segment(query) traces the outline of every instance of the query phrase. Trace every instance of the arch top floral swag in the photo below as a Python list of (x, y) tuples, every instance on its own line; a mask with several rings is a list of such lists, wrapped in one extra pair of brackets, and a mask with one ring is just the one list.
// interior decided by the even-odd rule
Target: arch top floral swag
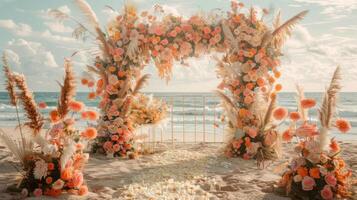
[[(74, 32), (74, 36), (78, 38), (93, 36), (100, 47), (100, 55), (97, 55), (93, 66), (89, 66), (88, 70), (98, 75), (92, 98), (98, 96), (101, 100), (99, 104), (102, 114), (99, 124), (99, 136), (94, 146), (94, 151), (106, 153), (111, 156), (126, 156), (135, 157), (134, 142), (135, 138), (133, 132), (137, 124), (130, 116), (133, 102), (148, 77), (140, 74), (142, 70), (149, 62), (153, 61), (161, 78), (170, 79), (172, 75), (171, 71), (175, 61), (183, 61), (189, 57), (197, 57), (210, 52), (219, 52), (224, 54), (223, 58), (217, 58), (218, 64), (217, 74), (222, 80), (217, 93), (222, 98), (229, 126), (229, 137), (226, 154), (230, 156), (240, 156), (246, 158), (271, 159), (276, 156), (277, 133), (275, 129), (279, 120), (272, 117), (275, 110), (275, 95), (283, 86), (274, 82), (281, 76), (278, 67), (280, 63), (281, 47), (291, 33), (293, 26), (297, 23), (306, 15), (307, 11), (302, 12), (282, 24), (279, 12), (276, 16), (272, 28), (265, 24), (264, 17), (269, 13), (264, 8), (262, 18), (257, 18), (257, 11), (251, 7), (247, 15), (243, 13), (244, 5), (235, 1), (231, 1), (231, 10), (225, 14), (203, 16), (195, 15), (188, 18), (166, 14), (163, 8), (159, 6), (155, 6), (155, 13), (144, 11), (139, 13), (133, 5), (125, 5), (122, 13), (118, 14), (108, 25), (105, 32), (101, 29), (95, 14), (87, 2), (83, 0), (75, 0), (76, 4), (83, 13), (86, 20), (87, 27), (81, 22)], [(74, 18), (58, 10), (53, 10), (49, 13), (62, 20)]]

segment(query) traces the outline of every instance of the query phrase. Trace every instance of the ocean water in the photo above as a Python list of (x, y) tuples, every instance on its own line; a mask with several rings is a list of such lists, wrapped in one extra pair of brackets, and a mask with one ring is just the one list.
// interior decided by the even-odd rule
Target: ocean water
[[(170, 113), (163, 128), (159, 130), (156, 137), (160, 138), (161, 140), (194, 141), (218, 142), (223, 141), (224, 131), (225, 124), (221, 122), (220, 117), (223, 109), (219, 107), (220, 99), (212, 93), (149, 93), (154, 96), (163, 99), (170, 107)], [(341, 134), (336, 131), (332, 131), (332, 135), (343, 140), (357, 140), (357, 93), (341, 93), (339, 97), (338, 110), (338, 116), (349, 120), (353, 128), (349, 134)], [(9, 105), (9, 100), (6, 92), (0, 92), (0, 127), (13, 127), (17, 125), (16, 120), (16, 111), (14, 107)], [(54, 109), (57, 103), (58, 93), (52, 92), (34, 92), (36, 102), (46, 102), (48, 107), (40, 112), (45, 114)], [(296, 106), (295, 93), (280, 93), (278, 97), (278, 104), (289, 109), (289, 111), (296, 111)], [(99, 100), (87, 100), (87, 93), (77, 93), (76, 99), (85, 103), (89, 108), (97, 110), (96, 106)], [(322, 97), (322, 93), (305, 93), (306, 96), (317, 100), (319, 105)], [(310, 110), (310, 120), (317, 121), (317, 108)], [(23, 122), (24, 114), (20, 108), (20, 117)], [(283, 129), (284, 125), (280, 128)]]

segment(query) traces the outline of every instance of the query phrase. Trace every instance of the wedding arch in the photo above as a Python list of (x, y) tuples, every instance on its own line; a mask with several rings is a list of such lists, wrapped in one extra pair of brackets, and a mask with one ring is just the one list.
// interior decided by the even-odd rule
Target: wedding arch
[[(293, 26), (305, 16), (307, 11), (302, 12), (285, 22), (281, 24), (280, 13), (276, 14), (272, 28), (264, 23), (264, 17), (269, 14), (267, 10), (263, 9), (261, 18), (257, 18), (257, 12), (254, 8), (246, 9), (242, 3), (231, 1), (231, 9), (227, 14), (195, 15), (188, 18), (166, 14), (162, 7), (156, 6), (156, 14), (144, 11), (139, 14), (133, 5), (125, 5), (122, 13), (109, 23), (105, 32), (101, 29), (95, 14), (85, 0), (75, 0), (76, 4), (83, 13), (91, 27), (89, 28), (80, 23), (74, 34), (78, 39), (89, 34), (94, 36), (102, 53), (95, 58), (94, 66), (89, 66), (88, 70), (98, 75), (95, 85), (97, 90), (91, 96), (100, 96), (99, 108), (103, 111), (98, 126), (99, 136), (94, 146), (94, 152), (102, 152), (108, 155), (135, 157), (133, 133), (135, 121), (130, 119), (130, 112), (133, 99), (139, 92), (148, 77), (140, 74), (143, 69), (150, 61), (154, 62), (160, 77), (170, 81), (171, 71), (175, 61), (182, 61), (189, 57), (197, 57), (210, 52), (219, 52), (225, 55), (221, 58), (217, 58), (217, 74), (222, 80), (218, 87), (217, 93), (222, 99), (228, 121), (230, 139), (227, 142), (226, 154), (230, 156), (239, 156), (246, 159), (255, 158), (261, 161), (267, 159), (273, 159), (277, 153), (275, 149), (277, 139), (276, 122), (279, 118), (273, 119), (272, 115), (275, 104), (276, 93), (283, 87), (275, 82), (280, 76), (279, 70), (281, 51), (281, 47), (291, 32)], [(58, 10), (52, 10), (51, 14), (61, 19), (73, 18)]]

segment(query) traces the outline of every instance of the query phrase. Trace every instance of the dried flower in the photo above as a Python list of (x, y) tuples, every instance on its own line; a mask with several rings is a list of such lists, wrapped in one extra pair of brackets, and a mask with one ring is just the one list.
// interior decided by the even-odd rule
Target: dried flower
[(280, 107), (278, 108), (276, 108), (273, 112), (273, 117), (277, 120), (282, 120), (287, 116), (288, 112), (286, 108)]
[(301, 100), (301, 102), (300, 102), (303, 109), (308, 109), (314, 107), (316, 105), (316, 101), (313, 99), (308, 99), (310, 98)]
[(338, 119), (337, 121), (336, 119), (335, 125), (338, 129), (339, 131), (343, 133), (347, 133), (351, 128), (351, 124), (349, 123), (350, 122), (344, 119)]

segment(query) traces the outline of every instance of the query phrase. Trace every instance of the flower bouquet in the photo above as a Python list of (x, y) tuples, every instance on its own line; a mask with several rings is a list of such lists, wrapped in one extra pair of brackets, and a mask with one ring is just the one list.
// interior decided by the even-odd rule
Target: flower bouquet
[(323, 97), (321, 106), (318, 112), (319, 115), (320, 129), (318, 125), (308, 120), (308, 110), (316, 105), (315, 99), (305, 98), (301, 88), (298, 89), (298, 112), (290, 112), (291, 125), (284, 133), (282, 138), (286, 141), (290, 141), (293, 137), (297, 138), (299, 142), (295, 149), (299, 156), (293, 159), (284, 174), (279, 184), (286, 189), (286, 193), (300, 198), (317, 199), (323, 199), (327, 200), (337, 198), (347, 198), (350, 194), (350, 180), (352, 173), (347, 167), (343, 159), (339, 156), (341, 149), (334, 138), (330, 139), (329, 134), (331, 128), (335, 127), (343, 133), (346, 133), (351, 127), (348, 121), (338, 118), (335, 112), (337, 95), (341, 87), (340, 83), (341, 78), (339, 66), (334, 74), (331, 82)]
[[(95, 129), (91, 127), (86, 128), (82, 132), (75, 128), (75, 124), (78, 119), (76, 117), (81, 111), (94, 120), (97, 115), (94, 111), (84, 111), (84, 104), (73, 99), (75, 95), (75, 82), (71, 64), (69, 60), (65, 60), (65, 76), (58, 101), (57, 109), (51, 111), (49, 118), (44, 118), (38, 109), (47, 107), (44, 102), (37, 104), (27, 86), (24, 75), (22, 75), (11, 72), (4, 56), (4, 71), (7, 78), (7, 88), (10, 98), (10, 102), (17, 110), (19, 101), (23, 107), (28, 121), (23, 124), (20, 123), (20, 118), (18, 118), (19, 124), (19, 130), (21, 135), (19, 139), (11, 136), (11, 133), (6, 133), (1, 130), (1, 138), (20, 162), (23, 170), (22, 179), (16, 187), (16, 190), (21, 192), (24, 197), (29, 196), (35, 196), (37, 197), (42, 195), (57, 196), (65, 192), (78, 195), (84, 195), (89, 191), (83, 180), (83, 168), (89, 157), (83, 150), (88, 142), (96, 137), (97, 133)], [(49, 128), (42, 128), (48, 124)]]

